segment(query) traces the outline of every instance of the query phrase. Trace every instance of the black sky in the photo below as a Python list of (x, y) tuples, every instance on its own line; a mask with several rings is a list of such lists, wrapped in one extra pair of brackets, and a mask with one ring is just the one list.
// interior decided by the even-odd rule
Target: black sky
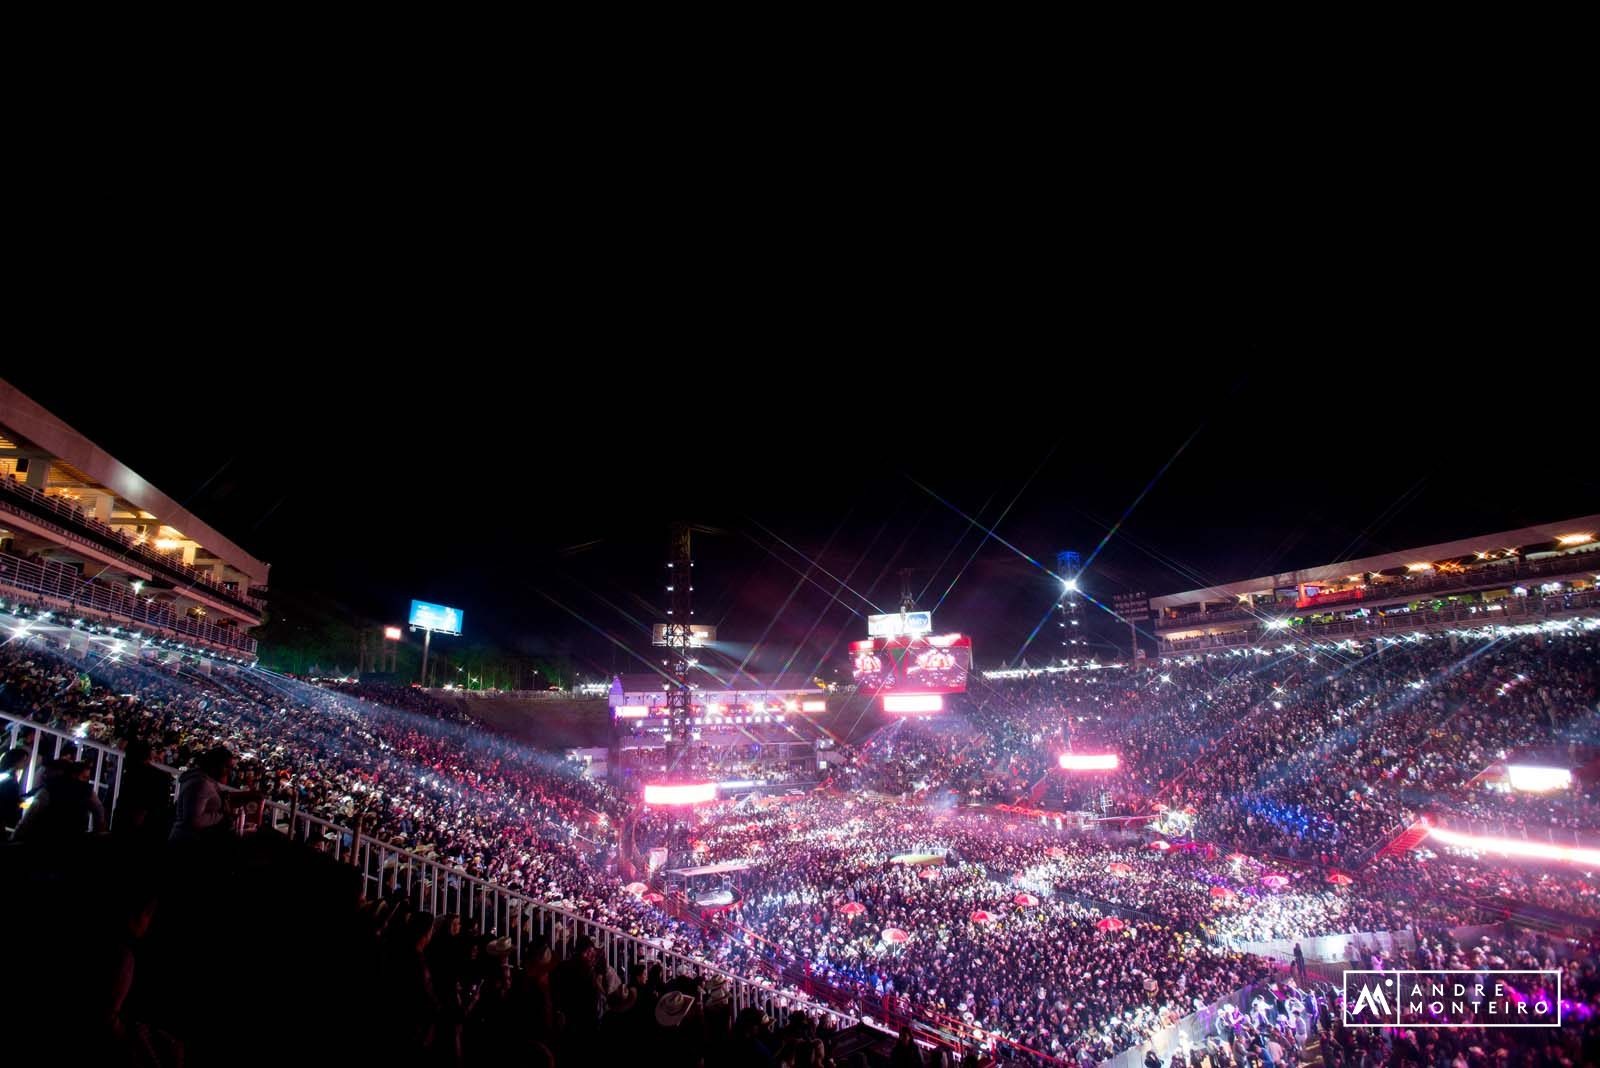
[[(894, 606), (907, 567), (924, 608), (938, 606), (938, 628), (972, 633), (979, 663), (1052, 655), (1053, 624), (1026, 643), (1055, 595), (1048, 576), (956, 514), (959, 508), (1047, 567), (1061, 548), (1089, 556), (1125, 510), (1133, 509), (1096, 558), (1084, 585), (1102, 600), (1133, 588), (1160, 593), (1592, 512), (1599, 501), (1579, 366), (1474, 369), (1463, 360), (1368, 359), (1306, 341), (1248, 345), (1250, 357), (1230, 357), (1228, 342), (1172, 336), (1081, 360), (1064, 350), (1016, 357), (1010, 348), (830, 358), (788, 344), (733, 360), (692, 360), (682, 383), (668, 381), (666, 355), (638, 347), (612, 354), (511, 358), (512, 350), (389, 364), (376, 352), (357, 361), (219, 360), (177, 391), (58, 375), (48, 365), (8, 368), (5, 376), (257, 556), (271, 562), (274, 589), (323, 592), (374, 620), (398, 620), (412, 596), (463, 607), (471, 635), (525, 653), (569, 652), (585, 670), (625, 669), (635, 662), (601, 634), (644, 654), (643, 626), (661, 617), (667, 524), (682, 517), (715, 530), (697, 540), (696, 618), (719, 625), (724, 640), (756, 646), (755, 666), (831, 670), (843, 664), (842, 644), (865, 630), (855, 613)], [(1097, 626), (1096, 638), (1121, 642), (1121, 628)]]

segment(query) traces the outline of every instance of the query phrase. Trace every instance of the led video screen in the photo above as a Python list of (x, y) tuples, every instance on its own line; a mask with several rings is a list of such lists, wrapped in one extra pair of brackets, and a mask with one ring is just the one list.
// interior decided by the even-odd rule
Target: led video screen
[(858, 687), (867, 693), (959, 693), (965, 691), (972, 661), (971, 638), (963, 635), (903, 636), (881, 637), (853, 643), (850, 648), (852, 676)]

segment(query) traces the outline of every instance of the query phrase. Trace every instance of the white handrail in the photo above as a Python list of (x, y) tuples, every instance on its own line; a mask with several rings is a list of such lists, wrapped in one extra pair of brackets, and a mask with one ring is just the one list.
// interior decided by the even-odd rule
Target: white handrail
[(551, 945), (585, 936), (593, 940), (603, 959), (624, 978), (634, 963), (659, 962), (671, 974), (686, 967), (727, 982), (734, 1010), (757, 1005), (781, 1024), (793, 1010), (828, 1016), (842, 1027), (854, 1025), (858, 1020), (796, 991), (784, 989), (771, 982), (740, 976), (691, 954), (679, 952), (500, 885), (471, 875), (464, 870), (406, 848), (388, 844), (323, 818), (298, 811), (282, 802), (266, 801), (262, 819), (297, 840), (308, 837), (313, 828), (320, 828), (336, 860), (352, 863), (361, 875), (363, 891), (373, 898), (400, 888), (414, 905), (437, 914), (458, 914), (467, 920), (478, 919), (482, 931), (510, 937), (514, 959), (520, 965), (525, 942), (534, 934), (547, 938)]
[[(404, 847), (392, 845), (332, 821), (297, 810), (297, 806), (267, 799), (261, 803), (260, 821), (296, 840), (311, 840), (314, 828), (323, 842), (330, 842), (334, 861), (352, 864), (360, 874), (364, 893), (373, 898), (399, 887), (415, 905), (437, 914), (458, 913), (466, 920), (477, 919), (484, 933), (496, 932), (512, 939), (514, 960), (520, 965), (525, 942), (533, 933), (547, 938), (552, 946), (584, 936), (591, 938), (608, 965), (625, 977), (633, 963), (658, 962), (672, 974), (685, 967), (726, 982), (733, 1008), (760, 1007), (781, 1024), (793, 1010), (831, 1017), (841, 1028), (855, 1024), (857, 1020), (797, 991), (784, 989), (771, 982), (739, 976), (705, 960), (656, 943), (488, 881)], [(42, 748), (54, 748), (44, 759), (55, 759), (67, 748), (96, 755), (94, 781), (97, 791), (110, 787), (112, 809), (120, 792), (125, 754), (113, 745), (0, 712), (0, 732), (9, 733), (11, 745), (16, 746), (23, 731), (33, 732), (24, 789), (32, 789)], [(106, 781), (107, 764), (114, 763), (113, 779)], [(153, 764), (175, 777), (176, 769)]]

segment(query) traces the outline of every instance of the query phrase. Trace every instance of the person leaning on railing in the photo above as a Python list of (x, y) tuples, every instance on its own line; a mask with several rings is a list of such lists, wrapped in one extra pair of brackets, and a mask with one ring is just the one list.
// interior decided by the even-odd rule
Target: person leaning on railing
[(204, 840), (226, 833), (233, 815), (246, 804), (261, 800), (261, 795), (254, 791), (224, 791), (235, 762), (234, 754), (225, 747), (218, 746), (203, 753), (179, 778), (177, 799), (170, 840), (175, 842)]
[(104, 832), (107, 824), (105, 810), (89, 781), (90, 765), (63, 758), (51, 761), (45, 768), (44, 783), (35, 792), (14, 836), (16, 841), (64, 841), (83, 836), (91, 827), (94, 833)]

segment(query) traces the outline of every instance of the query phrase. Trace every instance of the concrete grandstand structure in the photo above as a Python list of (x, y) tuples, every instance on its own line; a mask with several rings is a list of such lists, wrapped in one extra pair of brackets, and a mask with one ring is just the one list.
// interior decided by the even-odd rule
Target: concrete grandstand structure
[(236, 660), (254, 661), (257, 644), (248, 632), (263, 621), (269, 565), (251, 556), (75, 429), (9, 384), (0, 379), (0, 599), (30, 612), (32, 627), (62, 631), (62, 640), (74, 647), (112, 640), (124, 651), (147, 647), (183, 647)]
[(1530, 623), (1595, 608), (1600, 582), (1600, 514), (1275, 574), (1152, 598), (1153, 624), (1163, 654), (1245, 646), (1290, 637), (1332, 641), (1438, 628)]

